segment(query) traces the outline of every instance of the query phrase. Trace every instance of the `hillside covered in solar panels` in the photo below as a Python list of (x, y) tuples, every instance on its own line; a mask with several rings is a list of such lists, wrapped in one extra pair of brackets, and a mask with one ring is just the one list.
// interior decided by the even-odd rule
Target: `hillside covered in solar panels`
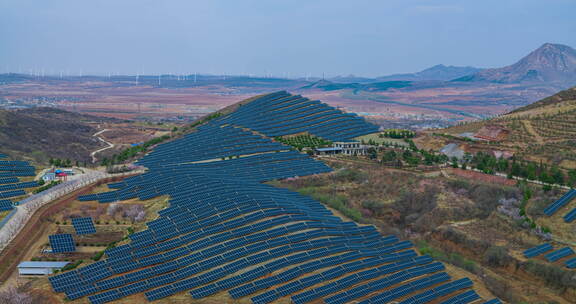
[(86, 297), (93, 303), (106, 303), (139, 294), (152, 301), (185, 293), (198, 300), (219, 296), (219, 301), (249, 303), (306, 303), (320, 300), (326, 303), (347, 303), (353, 301), (365, 303), (425, 303), (438, 300), (448, 303), (483, 303), (472, 289), (472, 281), (461, 277), (453, 278), (445, 272), (444, 265), (427, 256), (417, 255), (409, 241), (403, 241), (392, 235), (383, 235), (374, 227), (343, 220), (317, 201), (307, 196), (263, 183), (267, 181), (331, 172), (330, 167), (281, 143), (273, 141), (273, 137), (305, 132), (329, 141), (352, 141), (355, 137), (376, 132), (377, 127), (352, 114), (347, 114), (319, 102), (281, 92), (262, 96), (238, 107), (235, 111), (212, 120), (183, 137), (157, 147), (137, 163), (148, 168), (147, 172), (110, 185), (113, 191), (79, 197), (83, 201), (96, 200), (107, 203), (135, 198), (144, 200), (163, 195), (170, 196), (168, 207), (159, 212), (159, 218), (147, 223), (148, 229), (131, 234), (128, 242), (106, 251), (106, 258), (90, 265), (49, 277), (55, 292), (64, 292), (70, 301)]
[(19, 197), (26, 195), (26, 189), (33, 188), (38, 186), (38, 182), (34, 181), (21, 181), (22, 178), (27, 178), (35, 176), (35, 168), (26, 161), (12, 160), (7, 160), (9, 156), (0, 152), (0, 212), (5, 211), (13, 210), (13, 202)]

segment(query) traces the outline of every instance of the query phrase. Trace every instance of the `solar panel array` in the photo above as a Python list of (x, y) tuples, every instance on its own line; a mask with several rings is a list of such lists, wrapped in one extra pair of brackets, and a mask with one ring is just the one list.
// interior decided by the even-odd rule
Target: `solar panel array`
[(567, 268), (572, 269), (576, 268), (576, 257), (569, 258), (571, 256), (575, 254), (574, 250), (569, 247), (565, 247), (557, 250), (551, 251), (554, 249), (552, 245), (548, 243), (545, 243), (529, 249), (524, 251), (524, 256), (527, 258), (533, 258), (541, 255), (547, 253), (544, 257), (548, 262), (556, 262), (560, 260), (568, 257), (568, 258), (564, 263)]
[[(22, 176), (35, 176), (35, 168), (25, 161), (18, 161), (0, 160), (0, 200), (4, 200), (20, 196), (26, 195), (26, 192), (22, 189), (37, 187), (38, 183), (34, 181), (32, 182), (18, 182), (20, 181), (18, 177)], [(0, 158), (6, 158), (6, 154), (0, 154)]]
[(13, 209), (15, 208), (10, 200), (0, 200), (0, 211), (9, 211)]
[[(49, 278), (55, 292), (63, 292), (72, 300), (88, 296), (91, 303), (104, 303), (142, 292), (150, 302), (186, 291), (197, 300), (226, 290), (233, 299), (248, 298), (255, 303), (269, 303), (288, 296), (296, 303), (306, 303), (319, 298), (336, 303), (340, 300), (332, 295), (344, 294), (350, 298), (360, 295), (361, 291), (351, 293), (357, 286), (366, 286), (375, 292), (401, 284), (389, 296), (398, 298), (450, 280), (441, 263), (435, 262), (428, 256), (418, 256), (409, 241), (401, 241), (395, 236), (383, 236), (372, 226), (360, 226), (335, 216), (319, 202), (295, 192), (263, 183), (270, 180), (330, 172), (326, 165), (248, 129), (237, 115), (232, 114), (198, 128), (196, 132), (157, 147), (138, 162), (148, 168), (148, 172), (109, 185), (112, 191), (81, 196), (80, 201), (97, 200), (104, 203), (136, 198), (144, 200), (163, 195), (169, 195), (169, 207), (160, 211), (157, 219), (147, 223), (148, 228), (130, 235), (130, 243), (106, 250), (106, 259)], [(262, 97), (238, 110), (245, 114), (245, 108), (260, 118), (262, 111), (281, 128), (285, 123), (274, 119), (272, 112), (285, 109), (266, 106), (287, 94), (282, 92)], [(341, 133), (349, 135), (372, 131), (363, 121), (351, 124), (361, 131)], [(472, 283), (448, 286), (435, 294), (469, 288)], [(298, 104), (302, 98), (285, 99), (285, 103)], [(329, 139), (337, 138), (338, 131), (332, 130)], [(302, 107), (319, 105), (314, 102), (307, 102)]]
[(25, 161), (14, 161), (0, 160), (0, 178), (12, 177), (25, 176), (35, 176), (35, 168)]
[(553, 249), (552, 245), (548, 243), (545, 243), (529, 249), (528, 249), (524, 251), (524, 256), (527, 258), (533, 258), (540, 255)]
[(76, 234), (95, 234), (96, 230), (93, 222), (91, 217), (85, 217), (81, 218), (73, 218), (72, 221), (73, 226), (76, 232)]
[(565, 206), (572, 200), (576, 197), (576, 189), (571, 189), (559, 199), (544, 209), (544, 213), (549, 216), (553, 215), (555, 213), (561, 208)]
[(18, 181), (20, 180), (16, 177), (8, 177), (4, 178), (0, 178), (0, 185), (16, 183), (20, 182)]
[(217, 119), (218, 122), (246, 127), (270, 137), (281, 136), (306, 132), (331, 141), (349, 141), (358, 136), (378, 132), (378, 127), (368, 123), (362, 118), (353, 113), (346, 113), (318, 101), (312, 101), (299, 95), (292, 95), (283, 91), (261, 97), (245, 105), (241, 106), (231, 114)]
[(49, 238), (49, 242), (53, 253), (67, 253), (74, 252), (76, 251), (75, 244), (74, 240), (71, 234), (56, 234), (54, 235), (50, 235)]
[(0, 192), (0, 199), (5, 199), (10, 198), (22, 196), (27, 194), (26, 193), (24, 190), (12, 190), (10, 191)]
[(573, 209), (563, 217), (565, 222), (568, 223), (570, 223), (576, 219), (576, 208)]
[(465, 304), (473, 302), (479, 299), (480, 299), (480, 297), (475, 291), (471, 290), (464, 292), (453, 297), (445, 301), (441, 302), (441, 304)]
[(14, 190), (21, 189), (31, 188), (39, 186), (38, 182), (34, 181), (30, 181), (32, 182), (25, 182), (12, 184), (8, 184), (0, 185), (0, 191)]
[(545, 255), (545, 258), (550, 262), (555, 262), (561, 259), (569, 256), (574, 254), (574, 252), (571, 248), (567, 247), (562, 248), (549, 253)]
[(576, 268), (576, 257), (574, 258), (572, 258), (566, 261), (565, 264), (567, 268), (572, 269)]
[(0, 159), (3, 158), (7, 158), (8, 156), (6, 154), (0, 153)]

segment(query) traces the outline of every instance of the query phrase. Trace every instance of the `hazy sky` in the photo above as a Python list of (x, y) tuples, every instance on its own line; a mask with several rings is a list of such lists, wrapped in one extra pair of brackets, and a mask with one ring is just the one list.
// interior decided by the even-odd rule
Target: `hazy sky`
[(0, 0), (0, 72), (42, 70), (53, 73), (62, 71), (106, 74), (110, 72), (133, 74), (140, 73), (153, 74), (162, 73), (265, 74), (299, 76), (309, 73), (318, 77), (324, 72), (328, 76), (351, 74), (368, 76), (417, 71), (436, 64), (494, 67), (510, 64), (545, 42), (563, 43), (576, 48), (576, 0), (318, 0), (89, 0)]

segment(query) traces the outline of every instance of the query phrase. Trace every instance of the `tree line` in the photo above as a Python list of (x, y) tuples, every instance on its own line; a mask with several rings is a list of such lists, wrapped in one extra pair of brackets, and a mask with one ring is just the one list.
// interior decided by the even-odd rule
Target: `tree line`
[(103, 166), (110, 166), (122, 163), (134, 157), (140, 153), (146, 152), (150, 147), (158, 144), (170, 139), (170, 135), (165, 135), (163, 136), (154, 138), (150, 140), (143, 143), (143, 144), (131, 147), (125, 149), (119, 153), (113, 155), (109, 158), (106, 157), (102, 159), (101, 164)]
[(472, 167), (488, 174), (495, 174), (496, 172), (505, 173), (510, 178), (515, 177), (519, 177), (531, 180), (536, 180), (548, 184), (553, 184), (564, 185), (573, 187), (576, 186), (576, 169), (563, 170), (556, 165), (547, 165), (542, 162), (537, 163), (520, 159), (514, 156), (509, 159), (501, 158), (497, 158), (492, 154), (483, 152), (479, 152), (473, 155), (467, 154), (464, 159), (464, 164), (467, 163)]

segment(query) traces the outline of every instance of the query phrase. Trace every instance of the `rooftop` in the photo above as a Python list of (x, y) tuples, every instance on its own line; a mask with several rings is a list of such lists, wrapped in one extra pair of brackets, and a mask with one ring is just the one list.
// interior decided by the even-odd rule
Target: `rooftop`
[(343, 148), (335, 147), (329, 147), (325, 148), (317, 148), (316, 150), (320, 152), (324, 152), (337, 151), (341, 151), (342, 149)]
[(18, 268), (61, 268), (70, 263), (68, 262), (59, 262), (39, 261), (23, 261), (25, 262), (21, 262), (18, 266)]

